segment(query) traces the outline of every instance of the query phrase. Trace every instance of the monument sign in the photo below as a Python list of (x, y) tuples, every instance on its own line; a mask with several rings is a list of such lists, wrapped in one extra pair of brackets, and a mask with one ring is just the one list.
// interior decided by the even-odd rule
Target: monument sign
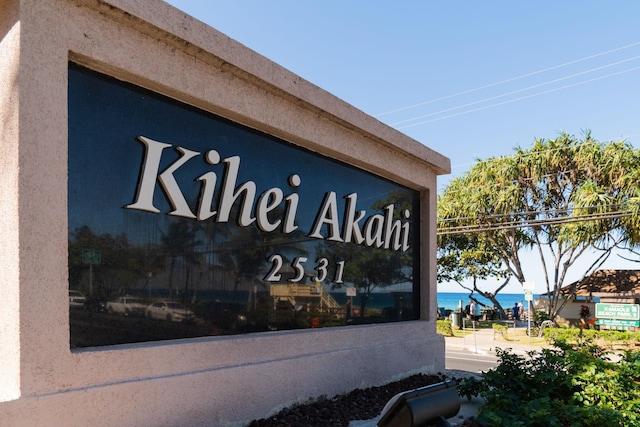
[(162, 425), (247, 425), (295, 402), (381, 384), (419, 372), (436, 373), (444, 370), (444, 338), (436, 333), (436, 176), (450, 172), (450, 160), (160, 0), (0, 0), (0, 272), (0, 424), (13, 426)]

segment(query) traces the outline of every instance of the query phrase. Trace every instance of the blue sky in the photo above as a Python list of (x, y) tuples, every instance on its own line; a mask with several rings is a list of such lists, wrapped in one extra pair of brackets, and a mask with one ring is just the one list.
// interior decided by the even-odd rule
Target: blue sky
[[(527, 149), (535, 138), (555, 138), (562, 130), (579, 137), (588, 128), (596, 139), (603, 141), (624, 139), (638, 147), (640, 136), (640, 35), (637, 19), (640, 14), (640, 1), (544, 1), (528, 2), (502, 1), (424, 1), (271, 0), (169, 0), (171, 4), (367, 113), (392, 126), (451, 159), (452, 174), (438, 178), (438, 185), (441, 190), (452, 177), (464, 174), (477, 159), (510, 154), (517, 145)], [(605, 268), (638, 268), (616, 257)], [(536, 292), (543, 291), (541, 275), (533, 270), (528, 279), (537, 283)], [(439, 290), (460, 290), (439, 285)]]

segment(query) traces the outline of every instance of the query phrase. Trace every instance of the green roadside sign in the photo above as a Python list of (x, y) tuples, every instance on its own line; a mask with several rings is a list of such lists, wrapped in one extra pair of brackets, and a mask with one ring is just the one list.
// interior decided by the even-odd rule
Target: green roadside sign
[(101, 253), (99, 250), (89, 249), (83, 249), (82, 252), (82, 264), (96, 265), (100, 264), (101, 260)]
[(640, 304), (628, 304), (606, 303), (596, 303), (595, 317), (599, 319), (609, 319), (628, 320), (632, 321), (640, 319)]
[(598, 319), (596, 322), (597, 325), (622, 326), (623, 327), (640, 327), (640, 321), (628, 320), (606, 319)]

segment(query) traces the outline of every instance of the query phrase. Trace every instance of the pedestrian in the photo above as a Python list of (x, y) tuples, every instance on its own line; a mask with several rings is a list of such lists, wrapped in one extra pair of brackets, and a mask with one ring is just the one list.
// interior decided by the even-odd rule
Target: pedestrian
[(471, 300), (469, 306), (469, 312), (471, 320), (476, 320), (476, 305), (475, 301)]
[(520, 307), (519, 309), (518, 303), (514, 303), (514, 306), (512, 310), (514, 320), (519, 321), (520, 319)]
[(525, 313), (524, 306), (522, 301), (521, 300), (518, 304), (518, 310), (519, 318), (525, 318)]

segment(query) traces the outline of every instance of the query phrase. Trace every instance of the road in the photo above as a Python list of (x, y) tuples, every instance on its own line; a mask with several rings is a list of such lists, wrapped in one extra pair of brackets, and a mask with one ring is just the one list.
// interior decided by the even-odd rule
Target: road
[(478, 354), (468, 350), (454, 348), (456, 349), (447, 349), (445, 352), (445, 365), (446, 369), (459, 370), (477, 373), (488, 370), (498, 365), (498, 358), (493, 354)]

